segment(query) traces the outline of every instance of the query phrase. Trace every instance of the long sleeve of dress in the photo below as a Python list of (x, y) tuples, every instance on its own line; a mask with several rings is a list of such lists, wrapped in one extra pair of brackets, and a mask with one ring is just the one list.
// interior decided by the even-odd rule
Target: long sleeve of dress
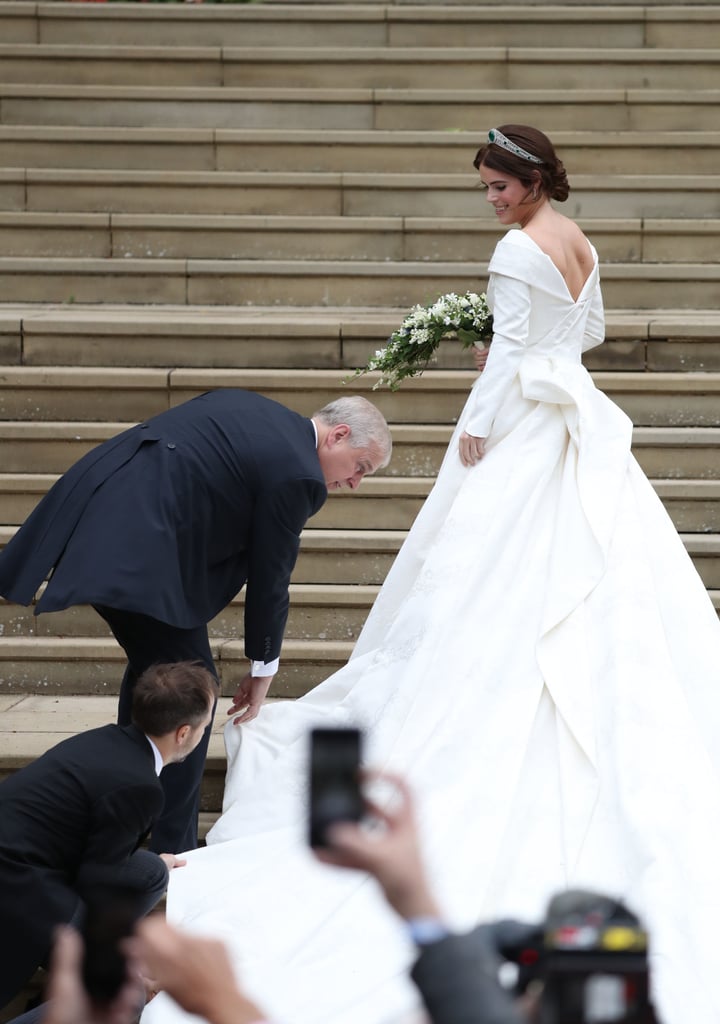
[(498, 274), (492, 278), (494, 331), (487, 361), (480, 380), (474, 391), (475, 405), (466, 427), (466, 432), (475, 437), (488, 437), (494, 419), (506, 396), (527, 347), (531, 301), (529, 285), (524, 281)]

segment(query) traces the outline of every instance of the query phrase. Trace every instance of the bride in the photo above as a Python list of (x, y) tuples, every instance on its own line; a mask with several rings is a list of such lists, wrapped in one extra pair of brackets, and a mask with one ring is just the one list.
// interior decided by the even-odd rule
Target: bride
[[(407, 936), (367, 877), (319, 865), (306, 848), (303, 822), (307, 731), (314, 725), (360, 725), (368, 732), (367, 762), (405, 775), (413, 786), (430, 875), (449, 921), (459, 929), (503, 915), (539, 921), (551, 895), (566, 887), (592, 888), (624, 899), (649, 928), (654, 999), (662, 1024), (718, 1024), (720, 1009), (716, 950), (720, 905), (720, 626), (702, 583), (659, 500), (630, 453), (631, 422), (594, 384), (581, 363), (581, 351), (601, 343), (604, 331), (597, 254), (578, 227), (550, 205), (568, 198), (568, 179), (549, 139), (531, 127), (506, 125), (490, 133), (475, 162), (500, 225), (519, 224), (500, 239), (491, 261), (488, 297), (494, 313), (494, 335), (487, 362), (468, 398), (435, 485), (386, 580), (348, 664), (303, 699), (265, 707), (254, 723), (225, 729), (229, 762), (223, 814), (208, 836), (208, 848), (187, 854), (187, 867), (172, 873), (167, 916), (183, 927), (225, 939), (244, 985), (274, 1020), (294, 1024), (390, 1024), (415, 1018), (419, 1001), (406, 975), (414, 954)], [(161, 993), (145, 1011), (144, 1024), (174, 1024), (183, 1014)]]

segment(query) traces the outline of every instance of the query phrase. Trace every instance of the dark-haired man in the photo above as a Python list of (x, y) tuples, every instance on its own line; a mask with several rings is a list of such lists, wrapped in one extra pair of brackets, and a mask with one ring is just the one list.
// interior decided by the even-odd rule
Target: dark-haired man
[(66, 739), (0, 784), (0, 934), (3, 938), (3, 953), (0, 957), (0, 1008), (21, 990), (38, 967), (46, 962), (57, 924), (82, 921), (83, 893), (104, 884), (136, 891), (138, 915), (147, 913), (164, 894), (169, 870), (184, 863), (171, 854), (158, 855), (138, 848), (162, 809), (163, 793), (158, 776), (165, 765), (180, 762), (197, 747), (209, 722), (218, 691), (216, 678), (202, 665), (186, 662), (151, 667), (138, 679), (134, 692), (130, 726), (107, 725)]

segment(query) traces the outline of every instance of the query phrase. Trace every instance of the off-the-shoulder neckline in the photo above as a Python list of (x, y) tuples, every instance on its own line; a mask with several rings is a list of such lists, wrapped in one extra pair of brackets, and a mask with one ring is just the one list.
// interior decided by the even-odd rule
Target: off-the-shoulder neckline
[(598, 257), (595, 249), (591, 242), (586, 238), (593, 261), (593, 266), (587, 276), (577, 297), (573, 297), (564, 276), (552, 259), (527, 232), (520, 228), (511, 228), (504, 237), (508, 237), (508, 235), (519, 235), (528, 241), (534, 249), (544, 257), (550, 264), (562, 282), (573, 304), (577, 304), (581, 299), (595, 271), (598, 261)]

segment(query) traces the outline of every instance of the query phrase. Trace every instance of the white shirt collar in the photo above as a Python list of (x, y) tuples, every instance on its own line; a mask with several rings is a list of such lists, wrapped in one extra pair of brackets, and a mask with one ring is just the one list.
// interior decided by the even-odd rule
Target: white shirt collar
[(162, 756), (158, 748), (151, 738), (146, 735), (146, 737), (152, 749), (154, 758), (156, 776), (157, 774), (159, 776), (164, 764)]

